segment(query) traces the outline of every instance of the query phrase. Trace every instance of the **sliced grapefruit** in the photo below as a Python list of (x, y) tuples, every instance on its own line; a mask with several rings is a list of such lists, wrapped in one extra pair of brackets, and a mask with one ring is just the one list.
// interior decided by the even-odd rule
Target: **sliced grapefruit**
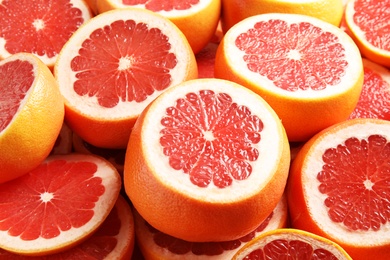
[(377, 118), (381, 119), (390, 120), (390, 72), (387, 68), (380, 65), (364, 58), (363, 57), (364, 75), (364, 79), (363, 88), (357, 105), (352, 113), (349, 118)]
[(197, 53), (205, 47), (213, 36), (218, 24), (220, 16), (221, 2), (220, 0), (182, 0), (178, 1), (166, 0), (139, 0), (135, 1), (127, 0), (101, 0), (96, 2), (99, 13), (114, 9), (130, 7), (139, 8), (149, 10), (159, 14), (169, 19), (183, 32), (191, 46), (194, 53)]
[(279, 259), (293, 259), (306, 260), (317, 259), (340, 260), (352, 260), (352, 258), (346, 253), (344, 249), (332, 241), (317, 235), (297, 229), (278, 229), (273, 231), (265, 232), (247, 244), (237, 252), (237, 254), (231, 259), (236, 260), (248, 260)]
[(363, 83), (363, 70), (362, 59), (356, 45), (348, 35), (338, 27), (313, 17), (297, 14), (272, 13), (253, 16), (238, 23), (227, 32), (217, 50), (215, 65), (215, 77), (233, 81), (249, 88), (264, 98), (271, 106), (281, 119), (290, 141), (295, 142), (305, 141), (318, 132), (327, 127), (347, 119), (357, 104)]
[(30, 255), (43, 255), (62, 251), (82, 242), (96, 230), (106, 218), (115, 204), (120, 191), (121, 179), (115, 168), (108, 161), (93, 155), (69, 154), (67, 155), (54, 155), (49, 157), (41, 164), (33, 170), (19, 178), (0, 185), (0, 248), (17, 254)]
[(31, 54), (25, 53), (19, 53), (0, 61), (0, 166), (0, 183), (14, 179), (28, 172), (38, 166), (50, 153), (60, 132), (64, 118), (64, 102), (54, 78), (47, 66), (36, 57)]
[(334, 241), (345, 249), (353, 259), (390, 259), (390, 235), (388, 231), (390, 227), (389, 205), (390, 154), (390, 121), (378, 119), (351, 119), (328, 128), (317, 134), (303, 146), (292, 163), (287, 190), (287, 194), (292, 227), (301, 229), (318, 234)]
[(166, 89), (183, 81), (197, 77), (197, 69), (195, 57), (185, 37), (177, 27), (166, 18), (150, 11), (132, 8), (114, 10), (97, 15), (82, 26), (70, 39), (59, 54), (55, 69), (55, 74), (61, 92), (65, 98), (66, 115), (65, 119), (70, 128), (84, 140), (98, 147), (109, 148), (125, 148), (133, 125), (139, 114), (147, 105), (151, 101)]
[(52, 69), (57, 57), (63, 46), (69, 38), (82, 24), (90, 19), (92, 14), (87, 4), (82, 0), (61, 0), (51, 1), (32, 0), (28, 1), (1, 1), (0, 8), (0, 60), (20, 52), (32, 53), (41, 59), (48, 67)]
[(241, 237), (253, 230), (271, 213), (281, 198), (286, 182), (290, 160), (289, 144), (280, 120), (269, 105), (258, 95), (244, 87), (232, 82), (216, 79), (196, 79), (179, 84), (161, 94), (143, 111), (132, 131), (125, 158), (124, 177), (125, 190), (136, 209), (147, 222), (162, 232), (184, 240), (196, 242), (233, 240)]
[(344, 10), (342, 0), (293, 0), (295, 1), (287, 0), (247, 0), (244, 5), (243, 0), (222, 0), (222, 13), (221, 18), (223, 30), (226, 33), (232, 26), (248, 17), (260, 14), (273, 13), (279, 13), (302, 14), (312, 16), (339, 27)]
[(48, 260), (71, 259), (100, 259), (104, 260), (117, 259), (131, 259), (134, 247), (135, 238), (134, 227), (134, 220), (131, 208), (127, 201), (121, 196), (119, 196), (114, 207), (96, 232), (93, 233), (86, 241), (63, 252), (44, 256), (29, 256), (17, 255), (0, 249), (0, 259), (15, 260)]
[(279, 228), (283, 228), (287, 226), (287, 203), (286, 198), (284, 195), (283, 197), (269, 216), (253, 231), (241, 238), (234, 240), (218, 242), (191, 242), (172, 237), (157, 230), (151, 226), (135, 211), (136, 232), (137, 242), (145, 259), (151, 260), (156, 259), (193, 259), (204, 260), (231, 259), (236, 252), (247, 243), (256, 237), (265, 232)]
[(390, 26), (390, 11), (389, 13), (390, 0), (383, 0), (379, 1), (375, 0), (350, 0), (346, 6), (345, 15), (346, 23), (350, 33), (358, 46), (362, 54), (367, 58), (379, 64), (390, 67), (390, 32), (389, 34)]

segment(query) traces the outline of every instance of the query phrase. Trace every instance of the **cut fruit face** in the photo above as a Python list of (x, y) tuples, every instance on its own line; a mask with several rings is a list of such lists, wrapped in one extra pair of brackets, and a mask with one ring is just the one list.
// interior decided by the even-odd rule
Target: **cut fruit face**
[(91, 155), (73, 154), (69, 155), (57, 155), (51, 156), (34, 170), (17, 179), (1, 184), (0, 193), (0, 239), (0, 246), (9, 251), (21, 254), (34, 255), (41, 255), (63, 250), (80, 242), (98, 228), (107, 216), (114, 205), (119, 193), (121, 183), (120, 176), (112, 165), (99, 157)]
[(84, 1), (74, 0), (38, 1), (37, 0), (20, 2), (10, 1), (1, 1), (0, 12), (0, 51), (0, 58), (6, 58), (14, 54), (21, 52), (26, 52), (31, 53), (39, 57), (47, 66), (53, 66), (60, 51), (69, 38), (83, 23), (91, 18), (90, 10)]
[[(175, 95), (165, 95), (165, 102), (157, 103), (151, 108), (154, 118), (159, 118), (160, 120), (147, 119), (148, 126), (143, 129), (144, 155), (148, 160), (153, 172), (159, 172), (157, 177), (164, 183), (174, 189), (180, 186), (184, 193), (206, 201), (228, 201), (237, 199), (237, 196), (244, 198), (251, 195), (254, 190), (263, 188), (262, 184), (268, 181), (276, 165), (273, 164), (275, 158), (279, 158), (281, 152), (278, 148), (281, 140), (276, 133), (280, 132), (280, 126), (267, 106), (260, 105), (257, 97), (238, 93), (241, 89), (234, 90), (229, 88), (222, 83), (215, 82), (212, 89), (208, 88), (207, 81), (194, 86), (194, 92), (186, 93), (187, 88), (177, 89)], [(213, 197), (204, 192), (205, 188), (213, 193)], [(257, 105), (250, 108), (245, 105), (248, 103)]]
[(364, 56), (369, 59), (382, 65), (390, 66), (390, 42), (389, 29), (390, 27), (389, 22), (390, 16), (388, 9), (390, 2), (389, 0), (378, 1), (372, 0), (352, 0), (348, 2), (345, 12), (346, 23), (351, 33), (351, 35), (355, 40)]
[(308, 260), (310, 259), (351, 260), (347, 253), (339, 246), (333, 242), (329, 240), (313, 234), (299, 230), (289, 229), (280, 229), (272, 231), (264, 233), (243, 247), (233, 258), (235, 260), (264, 259), (293, 259)]
[(364, 79), (363, 88), (358, 103), (353, 112), (350, 116), (350, 118), (377, 118), (381, 119), (390, 120), (390, 71), (384, 67), (367, 59), (363, 58), (364, 74)]
[(303, 189), (308, 204), (308, 208), (317, 224), (328, 234), (345, 243), (357, 245), (376, 245), (390, 242), (390, 235), (387, 231), (390, 226), (389, 218), (387, 213), (389, 188), (387, 181), (389, 177), (388, 166), (390, 159), (390, 123), (381, 123), (377, 121), (357, 121), (347, 127), (340, 127), (328, 134), (324, 134), (316, 143), (306, 160), (301, 182), (306, 184)]
[(242, 30), (230, 30), (225, 41), (232, 43), (226, 46), (225, 52), (238, 54), (229, 56), (229, 63), (234, 64), (240, 74), (251, 82), (257, 81), (263, 88), (273, 91), (280, 95), (309, 100), (315, 97), (325, 98), (342, 92), (352, 84), (343, 84), (343, 82), (355, 82), (361, 73), (361, 61), (359, 62), (360, 55), (356, 46), (348, 36), (338, 28), (314, 18), (291, 14), (292, 15), (283, 14), (282, 19), (278, 19), (278, 14), (265, 14), (254, 18), (248, 18), (241, 22), (239, 26)]
[[(98, 15), (74, 34), (63, 50), (56, 67), (56, 75), (62, 92), (70, 106), (75, 107), (94, 117), (114, 119), (139, 114), (149, 102), (170, 86), (175, 85), (184, 80), (188, 75), (188, 65), (193, 54), (186, 52), (185, 43), (178, 32), (167, 20), (149, 12), (129, 9), (131, 10), (116, 10)], [(80, 107), (80, 103), (86, 106)]]

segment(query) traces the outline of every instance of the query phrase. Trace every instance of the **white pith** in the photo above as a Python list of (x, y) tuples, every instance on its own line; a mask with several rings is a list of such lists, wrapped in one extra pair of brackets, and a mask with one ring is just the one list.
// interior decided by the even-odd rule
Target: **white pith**
[[(62, 50), (57, 62), (55, 71), (60, 90), (69, 105), (84, 114), (99, 118), (114, 119), (132, 117), (138, 116), (146, 106), (163, 91), (156, 91), (141, 103), (134, 102), (124, 102), (120, 101), (114, 108), (105, 108), (99, 105), (96, 97), (80, 96), (73, 89), (73, 84), (76, 80), (75, 72), (71, 71), (70, 66), (71, 60), (77, 55), (82, 43), (87, 39), (92, 32), (107, 25), (119, 20), (133, 20), (137, 23), (144, 23), (148, 24), (149, 28), (159, 28), (163, 34), (167, 35), (171, 44), (171, 48), (170, 52), (174, 53), (178, 57), (178, 62), (174, 69), (170, 71), (172, 78), (171, 86), (175, 85), (183, 81), (187, 76), (191, 55), (186, 46), (183, 38), (179, 35), (178, 30), (173, 24), (166, 19), (150, 12), (129, 9), (117, 10), (106, 12), (92, 18), (90, 22), (81, 27), (71, 38)], [(79, 104), (83, 104), (82, 108)]]
[[(305, 185), (303, 187), (304, 192), (310, 214), (319, 227), (331, 236), (345, 243), (355, 245), (366, 245), (371, 246), (390, 242), (390, 221), (381, 226), (380, 230), (376, 231), (350, 231), (341, 223), (334, 223), (328, 216), (328, 212), (324, 202), (327, 196), (319, 192), (318, 187), (320, 183), (317, 179), (317, 175), (322, 169), (323, 164), (322, 155), (326, 149), (331, 148), (343, 143), (347, 138), (354, 137), (361, 139), (365, 139), (369, 136), (374, 134), (383, 135), (389, 142), (390, 138), (390, 128), (389, 124), (364, 123), (364, 124), (352, 125), (346, 128), (338, 130), (336, 134), (331, 134), (325, 135), (315, 143), (315, 147), (307, 153), (311, 155), (305, 160), (302, 171), (302, 181)], [(364, 184), (371, 186), (368, 182)]]
[[(162, 94), (159, 102), (154, 102), (144, 120), (142, 132), (142, 148), (144, 152), (144, 157), (147, 158), (146, 165), (150, 165), (150, 171), (158, 174), (157, 178), (171, 189), (194, 198), (198, 200), (210, 202), (235, 201), (249, 197), (256, 193), (266, 185), (272, 177), (276, 168), (277, 168), (281, 158), (283, 138), (281, 124), (261, 101), (259, 96), (242, 87), (238, 88), (231, 82), (212, 80), (203, 80), (194, 84), (192, 80), (180, 85), (192, 86), (189, 88), (185, 87), (175, 88), (167, 91)], [(252, 114), (258, 115), (264, 124), (264, 129), (260, 132), (261, 136), (261, 142), (252, 146), (258, 149), (260, 155), (257, 161), (251, 163), (253, 168), (252, 173), (249, 178), (243, 181), (233, 181), (232, 185), (221, 189), (210, 183), (207, 188), (201, 188), (191, 183), (189, 176), (180, 170), (173, 170), (169, 164), (169, 157), (164, 155), (159, 141), (160, 137), (159, 133), (163, 128), (160, 122), (161, 118), (165, 116), (165, 109), (171, 106), (175, 106), (175, 101), (179, 98), (184, 97), (189, 91), (189, 89), (197, 93), (200, 89), (211, 89), (217, 93), (220, 92), (229, 94), (235, 103), (246, 106), (251, 110)]]
[[(224, 53), (234, 53), (234, 55), (227, 55), (227, 61), (236, 73), (250, 82), (254, 85), (259, 85), (263, 88), (274, 93), (294, 99), (306, 99), (311, 100), (314, 98), (323, 98), (332, 97), (339, 94), (344, 93), (354, 86), (362, 72), (362, 64), (360, 52), (353, 40), (343, 31), (339, 28), (316, 18), (302, 15), (292, 14), (264, 14), (247, 18), (234, 26), (224, 35), (223, 48)], [(309, 22), (315, 26), (319, 27), (324, 31), (337, 35), (340, 40), (339, 42), (344, 45), (346, 57), (345, 58), (349, 64), (346, 74), (341, 78), (341, 82), (335, 86), (329, 86), (322, 90), (318, 91), (310, 89), (306, 90), (288, 91), (274, 86), (272, 81), (256, 72), (253, 72), (247, 69), (247, 65), (243, 58), (245, 52), (238, 49), (235, 44), (235, 39), (241, 34), (246, 32), (255, 26), (256, 22), (274, 20), (272, 19), (287, 21), (289, 24), (305, 22)], [(291, 53), (291, 58), (298, 59), (301, 55), (296, 51)]]

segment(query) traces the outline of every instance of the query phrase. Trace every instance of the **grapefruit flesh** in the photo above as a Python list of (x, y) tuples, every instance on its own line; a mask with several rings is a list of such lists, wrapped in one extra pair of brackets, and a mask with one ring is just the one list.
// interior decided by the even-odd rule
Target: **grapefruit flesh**
[(86, 20), (90, 18), (90, 13), (85, 4), (70, 0), (40, 1), (35, 0), (31, 1), (1, 1), (0, 10), (0, 48), (0, 55), (9, 56), (21, 52), (26, 52), (35, 54), (40, 57), (43, 57), (43, 61), (49, 61), (52, 66), (56, 57), (69, 38)]

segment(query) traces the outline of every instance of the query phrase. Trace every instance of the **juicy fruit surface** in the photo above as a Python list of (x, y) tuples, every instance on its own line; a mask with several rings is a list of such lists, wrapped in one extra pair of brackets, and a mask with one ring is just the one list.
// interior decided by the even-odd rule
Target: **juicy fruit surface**
[(26, 61), (19, 60), (15, 60), (10, 62), (0, 65), (0, 75), (4, 76), (3, 80), (0, 80), (0, 88), (2, 92), (0, 99), (1, 108), (0, 127), (0, 134), (9, 124), (14, 117), (33, 83), (35, 78), (33, 71), (33, 66), (30, 62)]
[(386, 165), (390, 165), (390, 144), (384, 136), (378, 135), (371, 135), (364, 139), (360, 139), (353, 137), (347, 139), (344, 143), (332, 148), (325, 150), (322, 159), (324, 163), (323, 170), (317, 174), (317, 178), (320, 183), (319, 190), (322, 194), (326, 194), (327, 198), (324, 202), (327, 208), (329, 218), (336, 223), (341, 223), (349, 230), (374, 231), (379, 230), (382, 226), (387, 224), (390, 218), (387, 209), (390, 206), (389, 201), (390, 190), (388, 186), (388, 168)]
[[(46, 56), (51, 59), (56, 56), (73, 33), (84, 21), (81, 10), (71, 4), (70, 0), (59, 0), (47, 2), (48, 1), (13, 1), (3, 0), (0, 6), (0, 38), (5, 39), (5, 44), (0, 47), (5, 49), (8, 53), (13, 54), (21, 52), (33, 53), (42, 56)], [(66, 27), (62, 26), (66, 24)]]
[[(105, 192), (105, 188), (101, 183), (101, 178), (93, 176), (97, 169), (95, 164), (88, 162), (68, 162), (59, 160), (42, 165), (28, 174), (16, 180), (2, 184), (0, 193), (1, 197), (0, 208), (3, 216), (1, 219), (0, 230), (7, 231), (10, 236), (18, 236), (23, 240), (34, 240), (40, 237), (48, 239), (58, 236), (63, 231), (80, 227), (87, 223), (93, 216), (95, 203), (101, 195)], [(67, 172), (59, 176), (54, 172)]]
[[(95, 96), (100, 106), (109, 108), (114, 107), (121, 102), (141, 102), (156, 91), (161, 91), (168, 87), (172, 82), (172, 76), (169, 71), (177, 65), (177, 58), (175, 54), (171, 52), (171, 44), (166, 36), (157, 28), (151, 28), (145, 23), (137, 22), (133, 20), (118, 20), (104, 27), (93, 31), (89, 37), (83, 43), (78, 56), (74, 57), (71, 62), (71, 68), (76, 74), (76, 80), (74, 83), (74, 91), (81, 96), (85, 95), (90, 97)], [(102, 85), (109, 86), (107, 89), (101, 89)], [(115, 37), (115, 41), (109, 40)], [(127, 39), (131, 39), (130, 43)]]
[(388, 8), (390, 4), (389, 0), (380, 1), (372, 0), (355, 0), (354, 5), (355, 13), (353, 19), (354, 22), (364, 34), (365, 39), (373, 46), (383, 50), (390, 51), (389, 30), (390, 26), (388, 22), (389, 18), (389, 13)]
[[(249, 70), (258, 74), (272, 81), (276, 87), (289, 91), (296, 92), (302, 90), (320, 90), (331, 87), (338, 84), (345, 71), (348, 64), (344, 56), (345, 50), (343, 45), (339, 44), (339, 40), (334, 34), (328, 33), (316, 26), (307, 22), (293, 23), (288, 23), (282, 20), (269, 20), (256, 23), (253, 28), (238, 36), (235, 43), (238, 48), (245, 53), (243, 58)], [(329, 65), (324, 68), (324, 60), (328, 61)], [(289, 40), (286, 41), (280, 41), (280, 38)], [(259, 41), (259, 37), (264, 40)]]
[(175, 106), (166, 109), (166, 116), (160, 120), (164, 127), (161, 133), (160, 143), (165, 155), (169, 157), (170, 166), (176, 170), (181, 170), (190, 177), (192, 184), (201, 187), (207, 187), (211, 182), (220, 189), (233, 184), (233, 180), (245, 180), (251, 175), (252, 171), (251, 161), (256, 161), (259, 155), (259, 150), (251, 145), (260, 142), (263, 124), (260, 118), (252, 114), (249, 108), (243, 105), (239, 105), (233, 101), (231, 96), (225, 93), (216, 93), (210, 90), (202, 90), (197, 93), (189, 93), (183, 98), (178, 99)]

